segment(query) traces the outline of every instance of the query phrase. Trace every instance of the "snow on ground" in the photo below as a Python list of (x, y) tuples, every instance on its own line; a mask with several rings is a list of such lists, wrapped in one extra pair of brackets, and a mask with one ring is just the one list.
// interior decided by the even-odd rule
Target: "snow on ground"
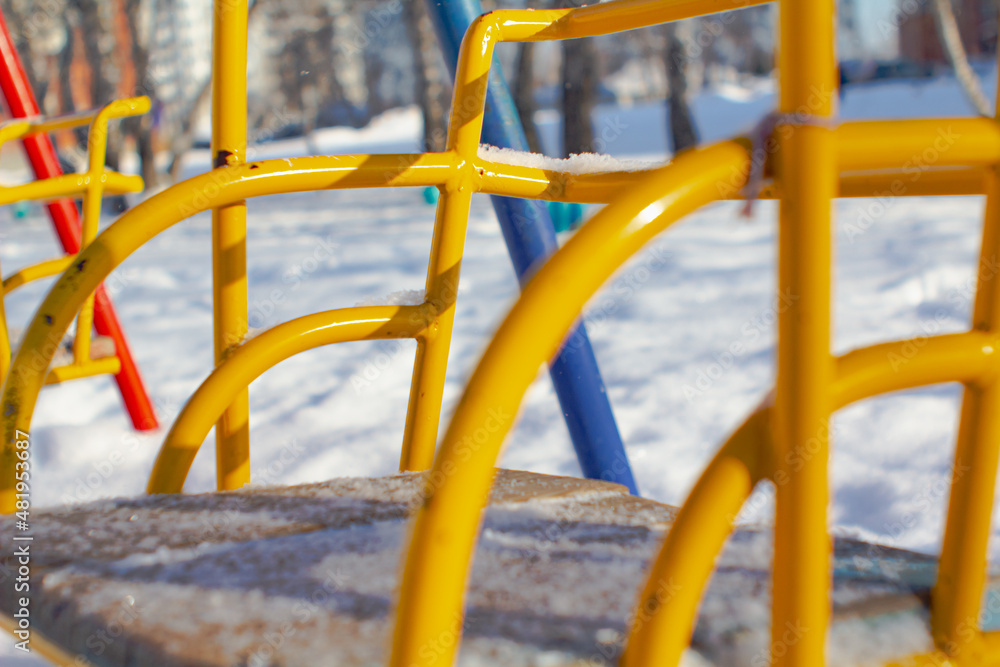
[[(678, 504), (721, 441), (759, 402), (773, 381), (774, 320), (775, 204), (761, 201), (750, 222), (738, 217), (738, 204), (718, 203), (691, 216), (633, 260), (592, 303), (587, 324), (641, 489), (647, 497)], [(416, 189), (309, 193), (250, 200), (248, 242), (251, 327), (264, 328), (309, 312), (354, 304), (422, 287), (434, 213)], [(980, 198), (921, 198), (882, 202), (876, 199), (837, 202), (836, 351), (883, 340), (958, 330), (968, 326), (983, 204)], [(254, 480), (292, 484), (347, 475), (381, 475), (396, 471), (414, 347), (409, 341), (346, 344), (305, 353), (268, 372), (250, 388)], [(894, 546), (933, 552), (939, 548), (959, 398), (957, 386), (943, 386), (866, 401), (838, 415), (833, 460), (836, 529)], [(212, 368), (209, 215), (201, 214), (158, 236), (124, 264), (108, 282), (164, 426)], [(143, 436), (131, 432), (110, 378), (99, 378), (48, 388), (41, 394), (33, 425), (36, 506), (141, 493), (165, 430)], [(476, 195), (473, 202), (444, 410), (445, 423), (470, 372), (518, 291), (488, 198)], [(579, 473), (547, 376), (543, 373), (527, 395), (523, 412), (500, 463), (505, 467), (572, 475)], [(919, 84), (891, 83), (849, 88), (841, 107), (844, 118), (971, 114), (954, 81), (942, 78)], [(599, 109), (595, 120), (601, 150), (620, 158), (663, 159), (665, 118), (661, 105)], [(362, 131), (339, 129), (317, 132), (314, 144), (327, 153), (415, 151), (420, 121), (414, 110), (395, 110)], [(693, 104), (705, 140), (715, 140), (748, 128), (775, 103), (770, 88), (706, 91)], [(54, 254), (53, 235), (40, 211), (16, 220), (6, 207), (0, 215), (4, 273)], [(12, 325), (23, 327), (48, 285), (21, 289), (7, 300)], [(211, 444), (199, 453), (186, 489), (205, 491), (215, 484)], [(255, 158), (301, 154), (306, 142), (293, 140), (259, 146)], [(558, 119), (543, 111), (538, 117), (546, 144), (554, 147)], [(767, 518), (771, 502), (766, 491), (754, 500), (745, 518)], [(189, 176), (209, 167), (208, 152), (193, 151), (185, 165)]]

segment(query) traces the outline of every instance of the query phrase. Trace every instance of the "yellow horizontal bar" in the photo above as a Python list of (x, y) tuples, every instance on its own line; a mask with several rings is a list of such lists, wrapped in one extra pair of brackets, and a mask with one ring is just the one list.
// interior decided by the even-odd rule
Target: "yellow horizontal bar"
[(271, 328), (238, 347), (197, 389), (176, 419), (159, 452), (147, 488), (148, 493), (180, 493), (195, 456), (212, 427), (235, 397), (267, 370), (294, 355), (313, 348), (341, 342), (393, 338), (418, 338), (434, 320), (434, 313), (427, 305), (415, 306), (394, 306), (360, 307), (326, 311), (298, 318)]
[(845, 171), (841, 173), (838, 196), (842, 198), (865, 197), (882, 197), (980, 195), (985, 194), (985, 183), (986, 169), (982, 167), (934, 167), (915, 174), (892, 169), (876, 171)]
[[(629, 172), (610, 172), (579, 175), (530, 167), (503, 165), (477, 160), (476, 165), (480, 169), (478, 183), (479, 190), (488, 194), (555, 201), (603, 204), (610, 203), (616, 195), (650, 171), (644, 170)], [(981, 167), (934, 167), (916, 176), (898, 169), (886, 169), (874, 171), (849, 171), (841, 174), (838, 198), (869, 198), (884, 197), (981, 195), (985, 193), (985, 169)], [(741, 177), (737, 175), (727, 189), (725, 199), (744, 200)], [(778, 199), (777, 186), (769, 180), (758, 195), (758, 199)]]
[(97, 114), (99, 110), (87, 110), (48, 118), (38, 116), (30, 118), (10, 120), (0, 124), (0, 144), (16, 139), (21, 139), (39, 134), (88, 125)]
[(2, 281), (2, 295), (5, 296), (15, 289), (35, 280), (56, 275), (63, 272), (76, 258), (75, 254), (49, 260), (23, 268)]
[[(171, 201), (180, 201), (193, 199), (199, 211), (258, 196), (315, 190), (387, 187), (421, 187), (443, 185), (456, 175), (460, 164), (452, 153), (427, 153), (423, 154), (385, 154), (300, 157), (252, 162), (214, 171), (178, 185), (174, 192), (169, 192)], [(226, 190), (225, 194), (219, 191), (222, 185)]]
[(663, 165), (652, 165), (649, 169), (633, 171), (615, 171), (585, 174), (577, 174), (517, 165), (501, 164), (477, 158), (474, 162), (475, 176), (474, 181), (479, 191), (493, 195), (586, 203), (608, 203), (625, 188), (641, 179), (644, 175)]
[[(67, 197), (82, 198), (91, 183), (91, 177), (88, 173), (77, 174), (73, 173), (30, 182), (15, 186), (0, 186), (0, 206), (26, 200), (46, 200)], [(113, 171), (105, 171), (101, 176), (103, 183), (103, 192), (105, 196), (140, 192), (144, 189), (144, 181), (140, 176), (123, 174)]]
[[(984, 193), (985, 167), (1000, 160), (1000, 133), (992, 119), (969, 119), (916, 120), (912, 131), (920, 134), (887, 136), (882, 131), (883, 121), (846, 123), (838, 131), (838, 148), (841, 166), (839, 197), (975, 195)], [(616, 195), (648, 174), (656, 165), (644, 170), (578, 174), (518, 165), (503, 164), (477, 159), (474, 163), (476, 184), (480, 191), (503, 196), (586, 203), (609, 203)], [(726, 199), (742, 199), (745, 174), (735, 173), (719, 194)], [(955, 142), (945, 151), (938, 152), (934, 145), (940, 129)], [(881, 154), (868, 153), (868, 137), (873, 134), (883, 135)], [(769, 199), (778, 197), (776, 186), (768, 181), (758, 198)], [(937, 143), (943, 147), (945, 139)]]
[(616, 0), (573, 9), (551, 10), (520, 10), (500, 11), (486, 14), (487, 20), (494, 20), (500, 28), (500, 41), (535, 41), (567, 39), (610, 34), (693, 17), (729, 11), (768, 3), (771, 0), (676, 0), (670, 3), (659, 0)]
[[(928, 169), (917, 177), (899, 170), (848, 171), (841, 173), (837, 197), (842, 198), (876, 198), (918, 196), (956, 196), (985, 194), (986, 167), (945, 167)], [(778, 186), (770, 181), (763, 186), (758, 199), (779, 199)], [(734, 190), (729, 199), (743, 199), (742, 192)]]
[[(930, 168), (949, 166), (989, 166), (1000, 162), (1000, 125), (991, 118), (948, 118), (863, 121), (844, 122), (836, 131), (839, 170), (846, 171), (883, 169), (899, 169), (915, 180)], [(782, 131), (780, 125), (775, 133), (780, 137)]]
[(88, 125), (103, 111), (107, 110), (107, 118), (121, 118), (141, 115), (147, 113), (151, 107), (150, 99), (145, 96), (140, 96), (114, 101), (100, 108), (67, 114), (49, 118), (41, 117), (13, 120), (0, 124), (0, 144), (16, 139), (21, 139), (39, 134)]
[(106, 374), (114, 375), (120, 372), (121, 368), (120, 361), (117, 356), (89, 360), (82, 363), (75, 363), (50, 369), (45, 379), (45, 384), (49, 385), (89, 377)]

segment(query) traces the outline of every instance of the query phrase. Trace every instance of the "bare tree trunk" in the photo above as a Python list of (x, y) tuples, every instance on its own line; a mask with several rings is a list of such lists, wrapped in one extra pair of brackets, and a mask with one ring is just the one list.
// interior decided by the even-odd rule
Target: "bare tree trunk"
[(441, 74), (436, 67), (438, 54), (437, 43), (424, 0), (410, 0), (405, 5), (404, 21), (414, 57), (415, 97), (423, 115), (423, 150), (437, 152), (443, 151), (446, 146), (447, 122), (447, 106)]
[[(108, 67), (105, 62), (109, 54), (102, 51), (100, 36), (106, 33), (101, 20), (99, 0), (73, 0), (80, 12), (83, 32), (88, 38), (83, 41), (86, 58), (92, 74), (92, 97), (91, 104), (96, 107), (109, 103), (115, 98), (115, 88), (108, 75)], [(106, 164), (111, 168), (117, 170), (119, 166), (122, 136), (116, 123), (109, 126), (107, 140), (107, 153)]]
[(687, 89), (687, 59), (682, 41), (683, 35), (678, 35), (678, 24), (672, 23), (665, 26), (666, 45), (665, 52), (668, 91), (667, 100), (669, 123), (668, 142), (670, 150), (675, 154), (695, 146), (699, 140), (698, 131), (686, 99)]
[(534, 117), (536, 109), (534, 94), (534, 50), (535, 46), (533, 42), (524, 42), (519, 45), (516, 70), (517, 70), (513, 93), (515, 105), (522, 124), (529, 148), (533, 153), (542, 153), (543, 151)]
[[(211, 100), (211, 76), (204, 83), (182, 120), (170, 146), (170, 159), (167, 171), (172, 182), (178, 182), (180, 175), (183, 155), (190, 149), (194, 142), (194, 130), (196, 121), (202, 110)], [(248, 16), (248, 23), (258, 13), (260, 8), (268, 3), (268, 0), (257, 0), (249, 7)]]
[[(125, 8), (131, 40), (131, 54), (136, 76), (137, 88), (132, 94), (155, 96), (155, 91), (149, 81), (149, 44), (143, 42), (139, 21), (140, 10), (143, 0), (127, 0)], [(125, 122), (126, 133), (134, 138), (140, 162), (140, 171), (147, 188), (156, 188), (158, 177), (155, 165), (155, 155), (152, 137), (153, 121), (151, 114), (128, 119)]]
[(168, 170), (171, 181), (176, 183), (179, 179), (183, 155), (192, 147), (194, 140), (194, 127), (198, 117), (211, 99), (211, 79), (209, 78), (204, 84), (183, 118), (170, 146), (170, 158)]
[[(2, 10), (10, 31), (12, 40), (21, 58), (28, 81), (36, 97), (40, 102), (43, 98), (45, 89), (45, 82), (38, 80), (31, 61), (31, 52), (25, 28), (25, 18), (17, 5), (9, 0), (0, 0), (0, 10)], [(28, 11), (31, 12), (29, 4)]]
[(59, 55), (59, 70), (61, 97), (59, 113), (67, 113), (73, 111), (74, 105), (72, 94), (71, 69), (76, 38), (73, 17), (67, 15), (66, 41), (63, 50)]
[(567, 155), (594, 152), (594, 136), (592, 124), (592, 114), (596, 90), (596, 53), (591, 38), (567, 40), (563, 42), (562, 80), (563, 90), (563, 153)]

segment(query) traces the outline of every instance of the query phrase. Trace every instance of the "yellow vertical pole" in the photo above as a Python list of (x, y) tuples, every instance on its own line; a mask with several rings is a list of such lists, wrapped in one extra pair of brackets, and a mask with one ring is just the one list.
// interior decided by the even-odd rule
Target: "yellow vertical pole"
[[(108, 135), (108, 115), (102, 110), (94, 120), (88, 134), (88, 166), (86, 190), (83, 197), (83, 212), (81, 230), (81, 251), (89, 246), (95, 239), (98, 231), (103, 192), (106, 151)], [(91, 340), (94, 312), (94, 296), (92, 293), (85, 302), (78, 316), (76, 334), (73, 341), (73, 351), (74, 363), (79, 364), (84, 363), (90, 359)]]
[[(1000, 446), (1000, 385), (995, 380), (985, 385), (965, 387), (957, 441), (951, 491), (937, 580), (932, 597), (932, 633), (938, 648), (954, 654), (969, 654), (968, 640), (976, 636), (987, 567), (987, 556)], [(973, 330), (1000, 333), (1000, 238), (1000, 169), (995, 166), (987, 172), (984, 224), (973, 318)], [(996, 100), (1000, 106), (1000, 89)]]
[[(247, 128), (247, 52), (248, 0), (214, 0), (212, 123), (212, 152), (216, 169), (241, 164), (246, 160)], [(232, 349), (241, 343), (247, 332), (248, 319), (246, 267), (246, 202), (213, 209), (213, 296), (215, 360), (217, 365), (223, 361)], [(244, 391), (232, 403), (216, 425), (217, 487), (222, 490), (239, 488), (250, 480), (249, 459), (249, 411), (248, 392)]]
[[(780, 0), (779, 109), (786, 119), (776, 130), (780, 143), (779, 179), (782, 196), (780, 205), (778, 290), (791, 305), (779, 314), (774, 434), (776, 441), (776, 503), (772, 627), (772, 664), (787, 667), (813, 667), (824, 664), (824, 643), (830, 613), (831, 545), (827, 529), (829, 424), (833, 370), (831, 351), (831, 199), (835, 196), (838, 178), (833, 131), (825, 126), (834, 111), (837, 83), (834, 50), (834, 0)], [(795, 643), (787, 641), (789, 626), (801, 635)]]
[(446, 370), (454, 320), (455, 305), (472, 193), (474, 189), (472, 164), (477, 154), (481, 135), (489, 69), (499, 29), (480, 19), (471, 26), (464, 39), (484, 46), (484, 52), (468, 59), (463, 48), (456, 71), (454, 99), (450, 117), (447, 149), (458, 155), (460, 166), (446, 184), (437, 210), (426, 284), (426, 299), (436, 311), (436, 320), (425, 337), (418, 341), (400, 464), (400, 470), (427, 470), (433, 464)]
[[(435, 358), (425, 352), (422, 360), (419, 354), (414, 371), (408, 427), (412, 413), (429, 424), (422, 441), (413, 440), (411, 447), (430, 448), (411, 452), (412, 459), (428, 469), (433, 462), (433, 449), (439, 415), (432, 412), (433, 407), (439, 409), (454, 309), (454, 303), (473, 187), (472, 160), (476, 153), (481, 135), (488, 74), (499, 29), (484, 16), (471, 25), (464, 38), (457, 67), (447, 146), (460, 158), (460, 167), (446, 185), (438, 211), (427, 281), (427, 298), (439, 311), (438, 332), (427, 347), (436, 342), (442, 347)], [(438, 530), (427, 517), (437, 513), (434, 507), (453, 507), (455, 512), (479, 514), (486, 492), (466, 494), (468, 502), (457, 505), (442, 499), (440, 489), (426, 497), (415, 524), (403, 573), (391, 654), (389, 664), (393, 667), (447, 667), (453, 664), (461, 635), (465, 577), (447, 576), (460, 568), (467, 568), (476, 533), (462, 530), (452, 534)], [(430, 641), (438, 641), (443, 632), (453, 637), (439, 649), (429, 650)], [(442, 312), (435, 302), (441, 298), (450, 312)], [(466, 490), (477, 482), (465, 475)], [(439, 393), (435, 395), (422, 395), (423, 387)], [(464, 49), (464, 44), (483, 45), (479, 48)], [(427, 563), (432, 563), (431, 576), (427, 576)]]
[(425, 300), (432, 305), (436, 313), (433, 325), (428, 328), (428, 333), (418, 339), (400, 462), (400, 471), (415, 471), (431, 469), (433, 462), (440, 418), (446, 372), (455, 313), (459, 275), (473, 186), (468, 178), (460, 176), (446, 186), (438, 204), (425, 289)]

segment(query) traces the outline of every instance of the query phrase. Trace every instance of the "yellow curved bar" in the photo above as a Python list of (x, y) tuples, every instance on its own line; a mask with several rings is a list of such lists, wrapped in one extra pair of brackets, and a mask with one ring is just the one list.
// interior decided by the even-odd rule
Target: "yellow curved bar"
[(624, 667), (670, 666), (679, 664), (682, 652), (689, 644), (702, 592), (714, 568), (715, 560), (731, 530), (741, 507), (757, 483), (771, 474), (770, 453), (772, 442), (769, 432), (771, 412), (768, 407), (754, 413), (728, 440), (706, 468), (675, 519), (653, 564), (640, 597), (630, 634), (620, 664)]
[(993, 381), (997, 375), (1000, 356), (1000, 335), (973, 330), (968, 332), (924, 337), (883, 343), (852, 351), (836, 359), (836, 372), (832, 390), (835, 407), (839, 408), (862, 399), (899, 390), (948, 382), (960, 382), (975, 384)]
[[(734, 516), (757, 481), (775, 475), (775, 466), (768, 460), (775, 450), (769, 426), (774, 417), (772, 407), (765, 407), (753, 413), (730, 438), (699, 478), (693, 491), (685, 501), (647, 577), (622, 663), (623, 667), (642, 667), (646, 665), (676, 665), (690, 640), (698, 604)], [(853, 402), (889, 392), (952, 381), (979, 382), (995, 376), (999, 337), (975, 331), (891, 342), (852, 351), (834, 360), (836, 380), (832, 387), (834, 409), (839, 409)], [(650, 602), (666, 585), (672, 594), (660, 603)]]
[[(614, 252), (621, 239), (608, 240), (616, 226), (609, 222), (621, 206), (614, 203), (586, 226), (539, 271), (501, 328), (469, 384), (434, 467), (442, 471), (467, 458), (492, 466), (491, 454), (508, 429), (520, 399), (542, 360), (551, 357), (585, 300), (616, 267), (607, 268), (607, 255)], [(681, 531), (666, 547), (670, 556), (664, 555), (646, 588), (644, 602), (657, 594), (665, 582), (679, 584), (684, 593), (664, 602), (661, 615), (639, 610), (644, 623), (632, 629), (638, 643), (627, 664), (671, 664), (665, 656), (679, 655), (690, 639), (690, 625), (677, 619), (692, 619), (703, 585), (711, 571), (715, 553), (729, 531), (730, 519), (757, 480), (771, 474), (760, 462), (769, 459), (772, 438), (759, 435), (774, 416), (771, 408), (755, 413), (736, 433), (706, 472), (678, 520), (689, 516), (712, 535), (700, 543), (692, 531)], [(991, 373), (998, 339), (979, 331), (886, 343), (850, 352), (835, 361), (836, 381), (831, 389), (836, 408), (869, 396), (928, 384), (966, 379), (975, 382)], [(456, 535), (457, 514), (464, 519), (468, 511), (437, 509), (443, 518), (434, 526), (430, 517), (435, 508), (447, 508), (450, 500), (441, 498), (448, 484), (464, 484), (451, 500), (482, 497), (483, 479), (473, 488), (463, 471), (436, 489), (428, 489), (427, 515), (419, 515), (405, 572), (400, 609), (414, 615), (397, 619), (393, 665), (415, 658), (403, 652), (421, 645), (414, 632), (434, 633), (441, 630), (430, 625), (435, 621), (453, 622), (452, 606), (441, 609), (444, 591), (451, 593), (458, 584), (442, 581), (460, 565), (457, 555), (433, 550), (443, 540), (471, 549), (470, 538)], [(438, 603), (433, 611), (421, 610), (415, 599), (422, 593)], [(656, 214), (653, 205), (643, 207), (638, 195), (629, 198), (635, 210)], [(554, 331), (542, 334), (534, 324), (544, 316)], [(686, 163), (691, 154), (679, 157), (675, 168), (698, 171)], [(412, 628), (412, 617), (422, 618), (428, 627)], [(742, 145), (733, 142), (719, 146), (738, 151)], [(660, 188), (648, 188), (647, 195), (655, 200)], [(571, 295), (564, 292), (567, 283), (576, 286)], [(420, 536), (436, 528), (421, 544)], [(618, 254), (615, 261), (622, 262), (629, 256)], [(670, 167), (653, 172), (662, 177)], [(596, 230), (604, 223), (604, 236)], [(712, 149), (701, 149), (701, 158)], [(535, 299), (535, 308), (525, 303)]]
[(153, 196), (127, 212), (78, 255), (78, 261), (61, 276), (40, 306), (12, 363), (3, 388), (3, 441), (0, 453), (0, 514), (14, 512), (15, 430), (29, 431), (33, 411), (49, 365), (74, 316), (94, 289), (122, 262), (144, 243), (171, 226), (195, 214), (213, 207), (253, 197), (338, 187), (377, 187), (390, 183), (398, 185), (436, 185), (446, 180), (455, 166), (452, 154), (397, 156), (393, 155), (295, 158), (252, 163), (199, 175)]
[(161, 447), (147, 487), (147, 493), (180, 493), (195, 456), (215, 422), (235, 397), (264, 372), (290, 357), (310, 349), (341, 342), (393, 338), (418, 338), (433, 320), (433, 312), (426, 306), (389, 306), (349, 308), (322, 312), (298, 318), (271, 328), (241, 345), (200, 385), (179, 414)]
[(72, 264), (76, 258), (75, 254), (44, 261), (21, 269), (2, 281), (2, 295), (5, 296), (14, 290), (32, 281), (52, 276), (61, 273)]
[[(749, 154), (739, 142), (726, 142), (682, 154), (671, 164), (648, 174), (635, 188), (597, 214), (540, 269), (505, 320), (469, 382), (436, 457), (430, 480), (441, 479), (440, 486), (428, 486), (424, 503), (418, 514), (404, 568), (391, 663), (394, 667), (451, 665), (457, 646), (451, 643), (441, 652), (420, 651), (429, 641), (455, 631), (456, 620), (461, 618), (463, 591), (480, 515), (484, 505), (503, 438), (512, 425), (521, 397), (536, 375), (541, 361), (554, 355), (585, 302), (625, 259), (674, 221), (718, 197), (718, 183), (749, 164)], [(568, 284), (560, 277), (573, 274), (581, 277)], [(535, 326), (544, 320), (548, 327)]]

